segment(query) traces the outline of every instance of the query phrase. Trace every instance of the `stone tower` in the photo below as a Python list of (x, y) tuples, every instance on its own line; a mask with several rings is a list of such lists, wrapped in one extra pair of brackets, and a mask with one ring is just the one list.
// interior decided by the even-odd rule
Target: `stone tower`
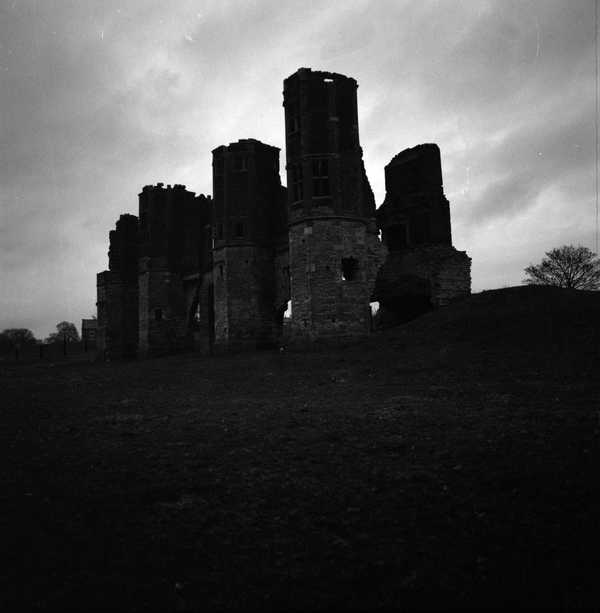
[(280, 337), (286, 300), (278, 298), (276, 265), (281, 244), (286, 242), (285, 188), (281, 186), (279, 171), (279, 149), (252, 139), (245, 139), (213, 149), (213, 236), (214, 332), (216, 349), (250, 348), (273, 345)]
[(357, 84), (355, 80), (339, 74), (302, 68), (284, 81), (289, 230), (289, 263), (291, 280), (292, 338), (313, 341), (318, 339), (358, 337), (370, 333), (370, 303), (377, 267), (381, 260), (381, 245), (377, 237), (374, 198), (365, 173), (359, 139), (357, 108)]
[(449, 201), (444, 196), (440, 152), (437, 144), (427, 143), (406, 149), (395, 156), (385, 168), (386, 198), (376, 214), (389, 255), (378, 274), (375, 295), (381, 306), (381, 320), (391, 324), (409, 320), (431, 309), (443, 306), (470, 294), (470, 259), (466, 253), (455, 249), (452, 245)]
[[(139, 343), (138, 352), (140, 356), (157, 355), (189, 348), (194, 344), (194, 317), (199, 314), (198, 297), (199, 272), (208, 250), (206, 227), (210, 222), (210, 199), (201, 195), (197, 197), (182, 185), (164, 187), (161, 182), (154, 186), (145, 186), (139, 196)], [(210, 324), (205, 314), (206, 327)]]

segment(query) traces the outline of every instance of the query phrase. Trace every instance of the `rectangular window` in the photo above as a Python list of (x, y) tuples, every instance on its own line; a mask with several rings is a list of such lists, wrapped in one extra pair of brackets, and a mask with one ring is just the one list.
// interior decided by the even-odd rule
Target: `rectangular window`
[(313, 159), (312, 165), (313, 175), (313, 196), (318, 197), (330, 195), (329, 176), (329, 159)]
[(297, 109), (295, 106), (290, 106), (287, 116), (287, 128), (289, 133), (293, 133), (299, 131), (299, 119)]
[(295, 202), (303, 200), (303, 181), (302, 164), (292, 166), (291, 170), (292, 190), (293, 201)]
[(245, 232), (244, 223), (242, 222), (236, 222), (235, 224), (234, 231), (234, 235), (236, 238), (240, 238), (244, 237)]
[(162, 309), (158, 308), (154, 310), (154, 312), (155, 320), (158, 321), (162, 320), (163, 316)]
[(357, 279), (358, 271), (358, 261), (354, 258), (350, 257), (348, 258), (342, 258), (341, 264), (342, 274), (342, 280), (347, 281), (352, 281)]
[(223, 238), (223, 225), (222, 223), (218, 223), (217, 226), (217, 236), (216, 236), (218, 240), (222, 240)]

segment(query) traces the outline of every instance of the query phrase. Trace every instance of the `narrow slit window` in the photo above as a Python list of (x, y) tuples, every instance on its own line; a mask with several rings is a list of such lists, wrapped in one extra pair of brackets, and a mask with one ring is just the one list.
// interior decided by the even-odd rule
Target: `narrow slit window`
[(291, 174), (292, 184), (293, 201), (295, 202), (303, 200), (303, 179), (302, 164), (293, 165)]
[(288, 117), (288, 132), (291, 133), (297, 132), (299, 129), (299, 120), (297, 108), (295, 106), (291, 106), (289, 110)]
[(330, 195), (329, 174), (329, 160), (325, 158), (326, 159), (314, 159), (312, 163), (313, 187), (313, 196), (318, 197)]
[(235, 237), (238, 238), (243, 238), (245, 234), (245, 230), (244, 223), (242, 222), (236, 222), (235, 225), (234, 229)]

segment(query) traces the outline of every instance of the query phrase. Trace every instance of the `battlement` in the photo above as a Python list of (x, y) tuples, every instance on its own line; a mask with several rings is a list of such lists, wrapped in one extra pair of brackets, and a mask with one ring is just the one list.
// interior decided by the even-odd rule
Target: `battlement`
[(173, 185), (169, 184), (165, 187), (164, 182), (157, 182), (156, 185), (149, 185), (143, 186), (142, 191), (139, 195), (150, 192), (157, 191), (163, 192), (166, 191), (181, 191), (193, 194), (196, 194), (187, 190), (185, 184), (175, 184)]

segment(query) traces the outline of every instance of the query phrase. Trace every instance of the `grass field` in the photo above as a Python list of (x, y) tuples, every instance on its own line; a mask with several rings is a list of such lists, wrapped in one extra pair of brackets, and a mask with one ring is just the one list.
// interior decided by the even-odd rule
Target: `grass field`
[(524, 287), (487, 292), (352, 346), (304, 353), (290, 351), (204, 358), (189, 354), (132, 363), (1, 364), (2, 501), (9, 571), (3, 594), (5, 610), (40, 609), (166, 610), (242, 608), (281, 609), (341, 609), (486, 607), (575, 609), (599, 607), (600, 294)]

